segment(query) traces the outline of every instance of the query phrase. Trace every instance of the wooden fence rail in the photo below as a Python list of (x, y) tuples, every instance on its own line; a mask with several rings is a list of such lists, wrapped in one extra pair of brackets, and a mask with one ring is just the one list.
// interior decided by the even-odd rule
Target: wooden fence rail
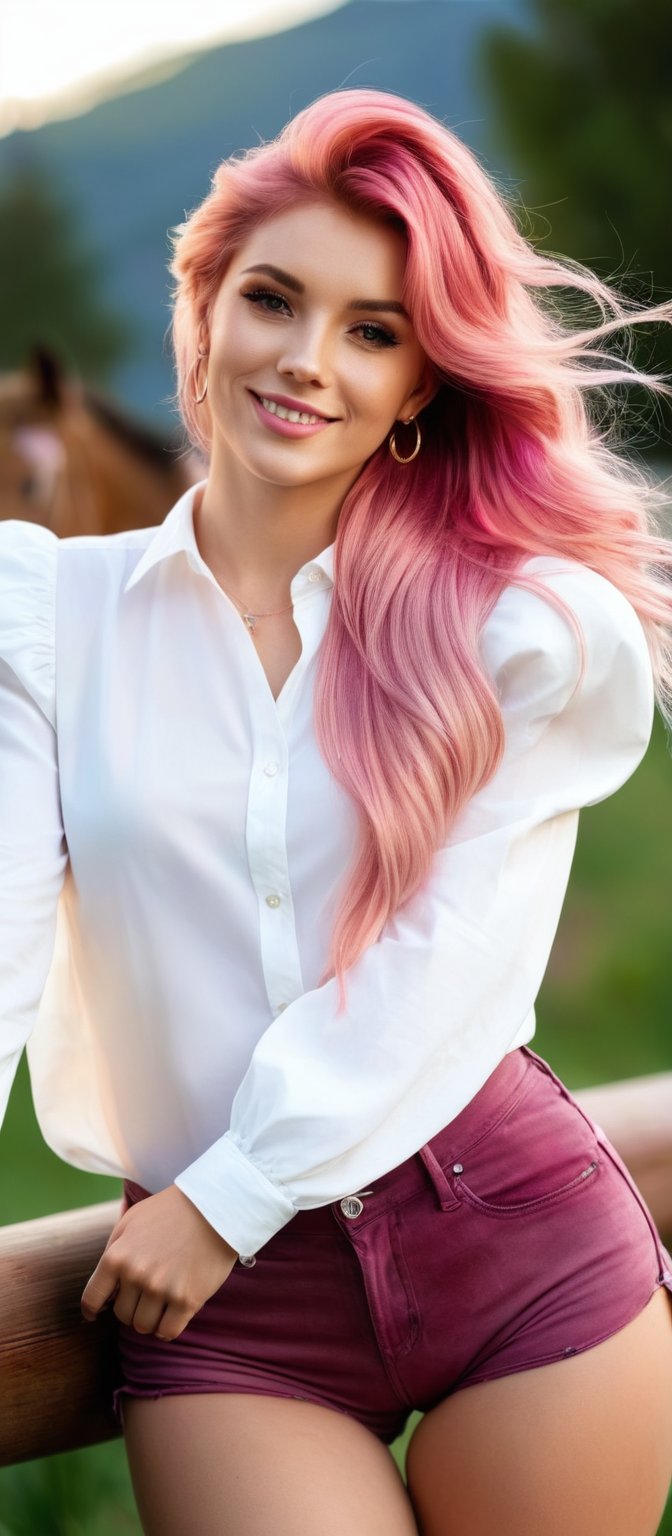
[(0, 1227), (0, 1467), (108, 1440), (121, 1433), (110, 1408), (112, 1388), (119, 1380), (112, 1310), (103, 1311), (93, 1323), (83, 1320), (80, 1304), (82, 1292), (99, 1259), (121, 1211), (120, 1199)]
[[(116, 1438), (121, 1433), (111, 1410), (111, 1393), (120, 1380), (112, 1309), (101, 1312), (93, 1324), (82, 1319), (80, 1296), (100, 1257), (122, 1208), (120, 1199), (0, 1228), (0, 1467)], [(606, 1133), (633, 1174), (667, 1244), (672, 1238), (672, 1071), (574, 1092), (577, 1100)]]

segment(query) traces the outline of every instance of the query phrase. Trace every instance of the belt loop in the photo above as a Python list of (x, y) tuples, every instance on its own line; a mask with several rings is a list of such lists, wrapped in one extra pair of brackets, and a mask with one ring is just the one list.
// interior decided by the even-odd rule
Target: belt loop
[(460, 1202), (453, 1192), (448, 1177), (438, 1162), (428, 1143), (419, 1148), (419, 1155), (425, 1166), (438, 1197), (440, 1208), (444, 1211), (460, 1207)]

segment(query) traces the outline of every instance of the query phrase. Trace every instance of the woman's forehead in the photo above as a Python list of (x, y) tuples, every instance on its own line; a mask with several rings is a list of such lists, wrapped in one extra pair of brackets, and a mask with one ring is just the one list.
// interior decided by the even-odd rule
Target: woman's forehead
[(254, 264), (274, 265), (307, 285), (328, 274), (330, 280), (339, 275), (344, 283), (352, 285), (364, 265), (369, 278), (382, 284), (385, 290), (379, 297), (401, 297), (400, 293), (391, 293), (390, 285), (399, 289), (404, 277), (406, 258), (406, 242), (402, 233), (374, 215), (359, 212), (332, 202), (313, 202), (280, 211), (256, 226), (234, 256), (229, 271), (237, 276)]

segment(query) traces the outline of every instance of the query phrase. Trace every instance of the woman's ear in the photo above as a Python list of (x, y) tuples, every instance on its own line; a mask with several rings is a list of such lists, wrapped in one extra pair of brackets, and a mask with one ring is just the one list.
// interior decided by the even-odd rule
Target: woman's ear
[(443, 382), (431, 364), (427, 363), (423, 372), (421, 379), (407, 399), (398, 419), (405, 420), (410, 416), (416, 417), (430, 402), (436, 396)]

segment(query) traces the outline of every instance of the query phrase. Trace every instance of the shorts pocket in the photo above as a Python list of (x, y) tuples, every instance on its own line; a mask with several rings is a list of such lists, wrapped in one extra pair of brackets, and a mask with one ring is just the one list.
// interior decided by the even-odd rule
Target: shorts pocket
[(457, 1199), (486, 1215), (516, 1218), (577, 1196), (596, 1181), (602, 1165), (603, 1154), (594, 1129), (571, 1099), (553, 1079), (539, 1071), (530, 1090), (517, 1099), (510, 1110), (490, 1133), (457, 1156), (445, 1171)]
[(546, 1194), (519, 1202), (496, 1203), (478, 1196), (474, 1191), (461, 1180), (459, 1190), (455, 1190), (459, 1198), (471, 1204), (485, 1214), (502, 1217), (522, 1215), (534, 1212), (542, 1207), (557, 1203), (582, 1187), (597, 1173), (601, 1165), (601, 1159), (596, 1157), (579, 1173), (571, 1180)]

